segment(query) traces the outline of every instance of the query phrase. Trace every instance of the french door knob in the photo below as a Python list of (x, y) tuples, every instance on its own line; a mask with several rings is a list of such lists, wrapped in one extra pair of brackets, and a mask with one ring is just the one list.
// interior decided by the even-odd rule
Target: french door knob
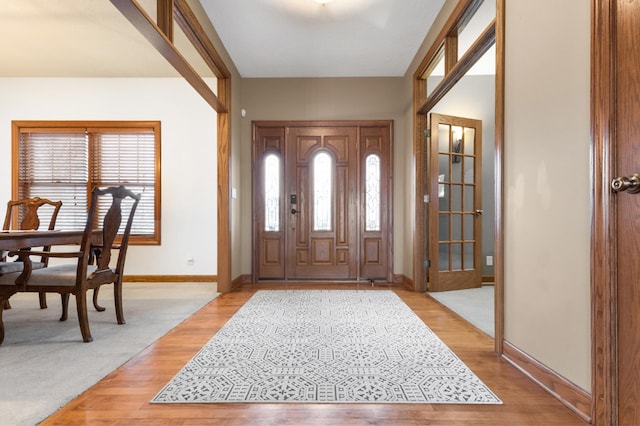
[(299, 212), (294, 208), (291, 209), (291, 214), (295, 214)]
[(636, 193), (640, 192), (640, 175), (636, 174), (629, 177), (617, 177), (613, 179), (611, 183), (611, 187), (614, 192), (621, 192), (625, 191), (629, 193)]

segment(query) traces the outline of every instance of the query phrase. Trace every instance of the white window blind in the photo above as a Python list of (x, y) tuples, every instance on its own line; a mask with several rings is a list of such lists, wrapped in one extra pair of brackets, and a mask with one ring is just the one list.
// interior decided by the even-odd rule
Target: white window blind
[(88, 165), (88, 147), (85, 133), (57, 132), (44, 132), (20, 133), (19, 160), (18, 174), (19, 178), (19, 198), (41, 197), (56, 201), (60, 200), (63, 204), (56, 221), (56, 229), (69, 230), (83, 229), (86, 221), (87, 205)]
[[(153, 133), (143, 131), (139, 132), (89, 132), (92, 156), (92, 182), (94, 186), (105, 187), (123, 185), (133, 192), (142, 195), (135, 214), (131, 235), (153, 235), (155, 223), (154, 207), (155, 193), (155, 137)], [(104, 203), (98, 206), (98, 218), (104, 217), (110, 205), (109, 200), (103, 198)], [(123, 204), (123, 208), (126, 212), (133, 202), (127, 198), (128, 204)], [(121, 232), (126, 224), (122, 222)]]
[[(56, 224), (56, 229), (69, 230), (85, 229), (89, 193), (93, 188), (123, 185), (135, 193), (142, 194), (134, 219), (131, 235), (131, 243), (144, 242), (159, 243), (159, 201), (155, 183), (160, 181), (156, 169), (158, 155), (155, 128), (110, 128), (106, 126), (99, 128), (54, 129), (36, 128), (20, 129), (18, 162), (19, 198), (25, 198), (37, 196), (63, 202)], [(102, 219), (109, 205), (101, 205), (98, 209), (98, 221)], [(124, 204), (125, 211), (129, 205)]]

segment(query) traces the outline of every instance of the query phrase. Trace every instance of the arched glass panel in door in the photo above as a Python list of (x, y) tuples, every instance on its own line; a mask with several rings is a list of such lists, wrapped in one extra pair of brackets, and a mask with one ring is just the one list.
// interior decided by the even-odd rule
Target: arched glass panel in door
[(327, 152), (320, 152), (314, 156), (312, 165), (313, 175), (313, 231), (327, 231), (331, 230), (332, 218), (332, 214), (333, 163), (332, 157)]
[(274, 154), (268, 154), (264, 160), (264, 200), (265, 204), (264, 208), (265, 214), (265, 231), (276, 232), (280, 230), (280, 188), (281, 184), (280, 179), (280, 158)]
[(371, 154), (366, 157), (365, 164), (365, 198), (366, 202), (365, 219), (365, 231), (380, 231), (380, 201), (381, 179), (380, 157), (375, 154)]

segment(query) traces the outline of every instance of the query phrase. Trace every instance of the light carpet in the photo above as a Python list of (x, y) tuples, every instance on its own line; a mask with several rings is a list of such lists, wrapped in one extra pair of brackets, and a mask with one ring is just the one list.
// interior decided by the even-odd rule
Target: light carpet
[(495, 334), (494, 327), (494, 285), (484, 285), (478, 288), (439, 292), (428, 292), (429, 295), (493, 338)]
[(392, 290), (263, 290), (256, 293), (171, 381), (151, 401), (157, 403), (277, 402), (386, 403), (426, 403), (501, 404), (499, 399), (415, 314)]
[(65, 323), (58, 320), (61, 312), (59, 295), (53, 294), (47, 296), (49, 308), (40, 311), (37, 294), (18, 294), (11, 298), (12, 309), (5, 311), (3, 317), (5, 324), (5, 341), (0, 347), (0, 425), (34, 425), (47, 417), (124, 363), (186, 319), (218, 295), (216, 283), (124, 283), (124, 309), (126, 324), (118, 325), (115, 317), (112, 286), (105, 286), (100, 293), (100, 303), (108, 309), (104, 312), (96, 312), (89, 301), (90, 326), (94, 341), (90, 343), (83, 343), (77, 319), (74, 297), (70, 300), (69, 319)]

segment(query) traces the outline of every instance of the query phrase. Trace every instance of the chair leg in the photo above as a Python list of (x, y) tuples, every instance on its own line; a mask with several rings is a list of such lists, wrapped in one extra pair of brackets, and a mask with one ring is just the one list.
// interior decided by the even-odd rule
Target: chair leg
[(124, 314), (122, 300), (122, 277), (120, 276), (114, 283), (114, 298), (116, 314), (118, 324), (125, 324)]
[(106, 310), (106, 308), (98, 304), (98, 296), (100, 287), (97, 287), (93, 289), (93, 303), (95, 310), (101, 312)]
[(66, 321), (68, 317), (68, 307), (70, 295), (69, 293), (62, 293), (61, 296), (62, 310), (62, 314), (60, 318), (60, 321)]
[(3, 304), (3, 308), (6, 310), (11, 309), (11, 305), (10, 304), (9, 299), (7, 299), (1, 304)]
[(4, 339), (5, 334), (4, 331), (4, 325), (3, 320), (2, 318), (5, 307), (8, 303), (9, 299), (4, 297), (0, 297), (0, 344), (2, 344)]
[(87, 308), (86, 293), (85, 291), (76, 294), (76, 301), (78, 318), (82, 336), (84, 342), (91, 342), (93, 339), (91, 335), (88, 318)]
[(40, 308), (43, 309), (47, 309), (46, 294), (45, 292), (40, 292), (39, 294), (39, 298)]

